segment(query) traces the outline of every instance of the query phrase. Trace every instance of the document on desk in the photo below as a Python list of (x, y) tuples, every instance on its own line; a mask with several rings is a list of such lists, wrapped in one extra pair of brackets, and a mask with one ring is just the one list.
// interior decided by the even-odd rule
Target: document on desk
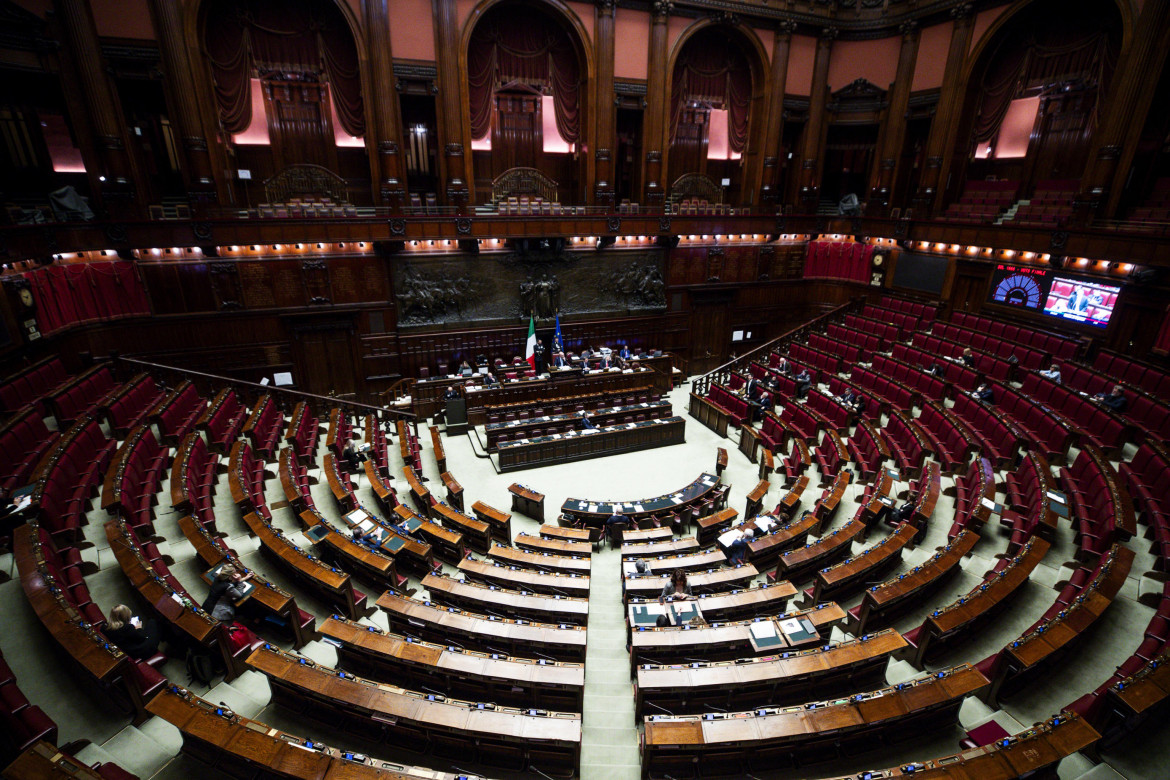
[(775, 622), (771, 620), (764, 620), (749, 624), (749, 638), (754, 649), (758, 652), (772, 648), (783, 647), (786, 643), (777, 630)]
[(717, 538), (718, 544), (724, 547), (728, 547), (742, 536), (742, 532), (737, 528), (726, 531)]
[(1062, 504), (1066, 503), (1066, 498), (1064, 494), (1058, 493), (1051, 491), (1046, 491), (1046, 495), (1050, 500), (1058, 502)]
[(345, 515), (345, 518), (348, 524), (353, 525), (358, 525), (365, 521), (369, 521), (369, 515), (363, 510), (359, 508), (352, 511)]
[(980, 502), (982, 506), (995, 513), (1000, 513), (1003, 508), (1001, 505), (988, 498), (982, 498)]
[(640, 504), (633, 504), (635, 511), (641, 513), (645, 511), (642, 505)]
[(591, 513), (597, 513), (598, 511), (598, 505), (596, 504), (589, 504), (588, 507), (588, 511)]

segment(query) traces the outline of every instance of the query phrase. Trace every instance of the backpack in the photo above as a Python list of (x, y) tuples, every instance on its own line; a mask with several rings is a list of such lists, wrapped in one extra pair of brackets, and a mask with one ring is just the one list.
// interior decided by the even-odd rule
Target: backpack
[(209, 653), (196, 651), (192, 648), (188, 648), (186, 656), (186, 669), (188, 677), (188, 685), (196, 683), (209, 688), (215, 675), (215, 665), (212, 657)]

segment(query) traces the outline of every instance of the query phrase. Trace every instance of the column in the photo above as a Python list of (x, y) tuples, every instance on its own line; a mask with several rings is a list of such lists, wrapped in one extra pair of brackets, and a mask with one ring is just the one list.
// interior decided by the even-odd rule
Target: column
[(455, 206), (460, 214), (467, 213), (470, 196), (467, 180), (468, 168), (464, 147), (464, 129), (465, 101), (463, 97), (464, 81), (459, 69), (459, 55), (460, 42), (455, 0), (432, 0), (435, 28), (439, 98), (437, 102), (440, 141), (443, 145), (442, 170), (447, 205)]
[(785, 97), (788, 64), (792, 32), (796, 29), (796, 23), (786, 19), (778, 23), (774, 32), (771, 78), (772, 88), (768, 102), (760, 190), (761, 205), (768, 209), (776, 209), (780, 204), (780, 147), (783, 125), (783, 105)]
[(1115, 213), (1158, 83), (1156, 75), (1161, 73), (1166, 54), (1158, 45), (1170, 20), (1170, 4), (1163, 2), (1145, 3), (1135, 27), (1134, 39), (1115, 72), (1107, 93), (1100, 90), (1098, 100), (1104, 102), (1098, 113), (1104, 120), (1093, 137), (1091, 150), (1081, 184), (1081, 192), (1077, 200), (1077, 210), (1085, 215), (1102, 211), (1101, 216), (1111, 217)]
[(883, 215), (888, 208), (893, 185), (896, 180), (898, 163), (902, 156), (906, 125), (906, 117), (920, 39), (917, 22), (907, 21), (900, 26), (902, 39), (896, 76), (889, 95), (885, 126), (879, 136), (882, 140), (877, 173), (870, 190), (869, 201), (872, 206), (880, 205)]
[(614, 206), (613, 159), (615, 141), (614, 65), (615, 27), (614, 12), (615, 0), (597, 0), (597, 11), (595, 27), (595, 48), (597, 80), (595, 113), (596, 119), (595, 182), (593, 197), (595, 205), (610, 208)]
[(808, 117), (800, 155), (800, 186), (799, 195), (802, 207), (809, 214), (816, 210), (820, 195), (818, 178), (819, 162), (824, 147), (827, 96), (828, 92), (828, 73), (831, 56), (832, 44), (838, 33), (837, 28), (823, 28), (817, 43)]
[(662, 208), (665, 202), (664, 170), (663, 162), (668, 142), (666, 135), (670, 126), (666, 119), (667, 106), (666, 83), (667, 51), (667, 18), (674, 5), (668, 0), (654, 0), (651, 7), (652, 18), (648, 56), (647, 108), (644, 114), (643, 127), (643, 142), (645, 149), (645, 205), (649, 208)]
[(930, 217), (941, 203), (942, 189), (939, 182), (945, 182), (945, 173), (949, 168), (953, 153), (958, 122), (965, 94), (960, 91), (962, 76), (972, 38), (974, 21), (973, 8), (969, 2), (950, 9), (954, 23), (939, 101), (932, 123), (927, 145), (925, 165), (913, 203), (919, 211), (918, 218)]
[(125, 143), (126, 136), (122, 111), (115, 92), (108, 79), (95, 25), (87, 0), (54, 0), (54, 12), (60, 22), (65, 52), (72, 63), (92, 130), (99, 159), (95, 161), (87, 160), (86, 165), (92, 188), (108, 211), (117, 216), (127, 216), (135, 212), (135, 199), (149, 197), (150, 188), (140, 177)]
[(366, 100), (373, 100), (366, 113), (373, 117), (373, 128), (367, 128), (367, 149), (377, 149), (373, 168), (378, 182), (376, 197), (395, 213), (399, 213), (408, 200), (401, 149), (401, 131), (402, 127), (398, 94), (394, 88), (393, 57), (391, 50), (389, 0), (363, 0), (364, 21), (370, 58), (370, 89), (366, 94)]
[(183, 172), (186, 189), (191, 199), (200, 202), (215, 202), (218, 198), (215, 171), (197, 99), (196, 86), (185, 40), (181, 5), (170, 0), (151, 0), (150, 9), (159, 43), (165, 83), (174, 126), (182, 152)]

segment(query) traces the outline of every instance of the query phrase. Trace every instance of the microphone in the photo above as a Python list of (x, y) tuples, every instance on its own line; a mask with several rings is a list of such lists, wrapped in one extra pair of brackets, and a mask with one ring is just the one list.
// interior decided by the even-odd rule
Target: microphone
[(708, 709), (719, 712), (726, 713), (727, 711), (726, 709), (715, 707), (708, 704), (703, 705)]
[(530, 651), (532, 655), (534, 655), (546, 660), (555, 662), (557, 659), (534, 651)]
[(530, 765), (529, 768), (530, 769), (548, 780), (553, 780), (553, 778), (536, 767)]
[(654, 702), (646, 701), (643, 703), (647, 706), (652, 707), (663, 712), (668, 715), (674, 717), (674, 713), (670, 711), (665, 708), (653, 703)]

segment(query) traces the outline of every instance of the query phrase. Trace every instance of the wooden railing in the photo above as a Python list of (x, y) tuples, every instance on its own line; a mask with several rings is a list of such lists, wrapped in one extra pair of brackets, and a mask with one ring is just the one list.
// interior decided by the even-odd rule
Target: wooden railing
[(302, 400), (310, 406), (318, 418), (327, 418), (330, 410), (336, 407), (353, 416), (362, 418), (371, 414), (384, 426), (400, 419), (417, 428), (417, 419), (413, 413), (383, 406), (370, 405), (338, 397), (317, 395), (297, 390), (261, 384), (244, 380), (155, 363), (134, 358), (118, 357), (115, 364), (119, 374), (147, 372), (164, 386), (171, 387), (185, 379), (191, 381), (206, 397), (226, 388), (232, 388), (244, 403), (251, 407), (261, 395), (269, 394), (287, 415)]
[(858, 297), (795, 328), (743, 355), (739, 356), (699, 377), (692, 381), (692, 392), (706, 397), (712, 382), (728, 384), (731, 374), (746, 368), (752, 361), (764, 359), (772, 351), (795, 340), (806, 338), (810, 332), (824, 330), (830, 321), (842, 317), (846, 314), (862, 309), (866, 298)]

